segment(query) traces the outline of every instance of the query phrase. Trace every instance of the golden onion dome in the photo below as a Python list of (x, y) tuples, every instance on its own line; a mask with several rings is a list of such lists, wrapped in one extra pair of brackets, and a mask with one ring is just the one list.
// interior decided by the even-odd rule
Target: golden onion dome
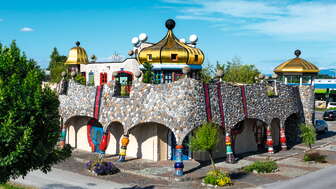
[(89, 62), (88, 59), (86, 52), (84, 48), (80, 47), (80, 43), (78, 40), (76, 43), (76, 47), (73, 47), (69, 52), (67, 60), (66, 60), (65, 64), (87, 64)]
[(137, 58), (138, 62), (142, 64), (146, 62), (153, 63), (173, 63), (194, 64), (201, 65), (204, 60), (204, 54), (200, 49), (192, 47), (184, 43), (179, 41), (175, 36), (172, 30), (175, 26), (175, 21), (171, 19), (168, 19), (165, 24), (168, 31), (165, 37), (160, 41), (156, 43), (151, 46), (143, 48), (138, 54)]
[(281, 64), (274, 69), (274, 72), (277, 73), (317, 73), (319, 72), (319, 68), (313, 64), (299, 57), (301, 55), (301, 51), (300, 50), (296, 50), (294, 54), (296, 55), (296, 58), (291, 59)]

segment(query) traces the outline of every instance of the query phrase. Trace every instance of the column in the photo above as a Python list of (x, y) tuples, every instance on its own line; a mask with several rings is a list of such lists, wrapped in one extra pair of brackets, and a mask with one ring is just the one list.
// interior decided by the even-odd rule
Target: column
[(105, 131), (102, 137), (101, 144), (100, 142), (99, 148), (100, 152), (99, 153), (103, 155), (104, 155), (108, 145), (109, 137), (109, 133)]
[(300, 87), (302, 84), (302, 74), (300, 77)]
[(124, 162), (125, 160), (126, 153), (128, 142), (129, 144), (129, 135), (127, 134), (125, 135), (123, 135), (123, 137), (121, 141), (121, 145), (120, 149), (119, 160), (117, 161)]
[(226, 140), (225, 138), (226, 144), (226, 154), (227, 156), (226, 161), (229, 163), (234, 163), (234, 157), (231, 146), (231, 138), (229, 132), (226, 132)]
[(257, 137), (256, 144), (257, 142), (258, 151), (261, 151), (262, 149), (262, 130), (261, 126), (257, 124), (257, 135), (256, 139)]
[(282, 123), (280, 123), (280, 137), (281, 149), (283, 150), (287, 150), (287, 146), (286, 141), (285, 131), (284, 124)]
[(271, 127), (269, 123), (266, 130), (267, 137), (267, 141), (268, 153), (272, 154), (274, 153), (273, 148), (273, 141), (271, 131)]
[(289, 83), (288, 82), (288, 80), (286, 76), (284, 76), (285, 84)]
[(174, 166), (175, 170), (175, 175), (178, 176), (183, 176), (183, 170), (184, 166), (182, 157), (183, 153), (183, 145), (176, 145), (175, 149), (176, 147), (175, 156), (176, 158)]
[(61, 132), (59, 140), (59, 145), (62, 149), (64, 147), (66, 138), (66, 129), (64, 124), (61, 129)]

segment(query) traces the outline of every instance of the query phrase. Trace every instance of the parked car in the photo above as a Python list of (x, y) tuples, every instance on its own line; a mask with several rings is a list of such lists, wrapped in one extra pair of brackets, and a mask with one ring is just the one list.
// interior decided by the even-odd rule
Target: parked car
[(322, 120), (315, 120), (315, 126), (314, 124), (316, 131), (317, 132), (328, 132), (328, 125), (326, 121)]
[(336, 102), (329, 102), (327, 105), (327, 109), (332, 108), (336, 108)]
[(324, 112), (323, 117), (324, 120), (333, 121), (336, 119), (336, 110), (328, 110)]

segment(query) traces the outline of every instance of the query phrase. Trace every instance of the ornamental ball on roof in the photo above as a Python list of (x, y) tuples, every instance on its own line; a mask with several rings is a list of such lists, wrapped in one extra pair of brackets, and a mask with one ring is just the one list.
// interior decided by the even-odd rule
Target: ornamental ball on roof
[(174, 29), (174, 28), (176, 24), (174, 20), (172, 19), (168, 19), (165, 24), (166, 28), (170, 30)]

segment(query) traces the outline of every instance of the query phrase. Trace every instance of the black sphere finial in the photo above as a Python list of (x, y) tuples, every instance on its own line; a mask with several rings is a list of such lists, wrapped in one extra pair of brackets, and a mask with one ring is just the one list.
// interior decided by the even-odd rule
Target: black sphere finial
[(165, 24), (166, 28), (169, 30), (175, 29), (174, 28), (176, 23), (175, 22), (173, 19), (168, 19)]
[(294, 55), (295, 53), (296, 57), (299, 57), (301, 55), (301, 51), (297, 49), (296, 51), (295, 49)]
[(80, 42), (78, 41), (75, 43), (78, 48), (80, 46)]

